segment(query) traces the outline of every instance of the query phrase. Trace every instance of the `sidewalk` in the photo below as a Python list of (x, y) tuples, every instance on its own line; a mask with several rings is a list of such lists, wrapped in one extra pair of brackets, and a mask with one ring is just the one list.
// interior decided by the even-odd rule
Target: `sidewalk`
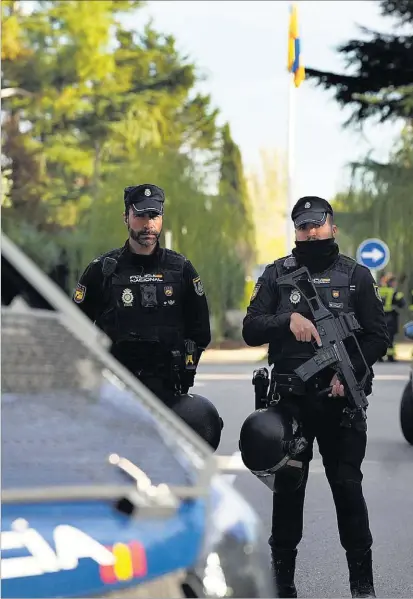
[[(266, 359), (267, 350), (266, 346), (256, 348), (254, 347), (244, 347), (236, 349), (210, 349), (205, 351), (201, 358), (201, 364), (208, 364), (231, 363), (257, 363)], [(396, 344), (396, 359), (402, 361), (408, 361), (412, 360), (413, 350), (413, 343), (404, 342)]]

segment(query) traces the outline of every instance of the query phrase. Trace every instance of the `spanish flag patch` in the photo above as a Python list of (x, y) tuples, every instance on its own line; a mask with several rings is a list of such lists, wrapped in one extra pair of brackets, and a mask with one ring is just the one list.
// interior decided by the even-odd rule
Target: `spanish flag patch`
[(74, 302), (79, 304), (82, 303), (85, 297), (86, 293), (86, 287), (80, 284), (78, 284), (74, 292), (74, 294), (73, 298)]

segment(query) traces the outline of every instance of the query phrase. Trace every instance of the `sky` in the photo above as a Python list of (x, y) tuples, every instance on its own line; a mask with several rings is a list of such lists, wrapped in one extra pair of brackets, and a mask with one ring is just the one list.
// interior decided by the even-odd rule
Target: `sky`
[[(161, 32), (173, 34), (177, 40), (177, 47), (194, 61), (207, 79), (198, 87), (211, 95), (213, 104), (221, 110), (220, 123), (229, 122), (234, 140), (240, 146), (246, 171), (258, 167), (260, 149), (274, 149), (287, 153), (289, 91), (289, 77), (286, 68), (289, 1), (231, 0), (158, 0), (148, 2), (129, 22), (129, 26), (140, 30), (150, 17)], [(330, 199), (338, 192), (344, 190), (348, 181), (347, 163), (363, 157), (371, 150), (377, 159), (385, 160), (401, 125), (368, 125), (362, 134), (352, 130), (344, 130), (343, 125), (351, 112), (339, 107), (331, 93), (317, 88), (306, 80), (295, 93), (294, 194), (297, 198), (306, 195), (317, 195)], [(392, 19), (380, 17), (377, 1), (321, 1), (303, 0), (298, 3), (300, 32), (304, 65), (335, 72), (342, 72), (345, 66), (335, 50), (336, 46), (352, 38), (361, 38), (356, 25), (363, 25), (382, 32), (389, 32), (393, 26)]]

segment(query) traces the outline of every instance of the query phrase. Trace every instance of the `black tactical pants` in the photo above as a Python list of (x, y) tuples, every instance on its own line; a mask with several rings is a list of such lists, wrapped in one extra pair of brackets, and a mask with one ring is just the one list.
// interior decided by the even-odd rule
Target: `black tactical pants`
[(169, 379), (159, 377), (151, 376), (138, 376), (139, 380), (151, 391), (168, 407), (172, 409), (177, 402), (179, 397), (180, 396), (176, 394), (173, 382)]
[(297, 399), (282, 399), (284, 405), (288, 404), (298, 420), (302, 422), (304, 435), (309, 443), (307, 448), (302, 455), (306, 466), (306, 473), (302, 484), (297, 491), (273, 494), (272, 534), (269, 540), (272, 551), (295, 552), (303, 534), (303, 509), (309, 466), (313, 453), (312, 449), (315, 438), (317, 441), (322, 458), (327, 478), (331, 488), (336, 509), (340, 541), (348, 557), (369, 550), (372, 544), (367, 508), (363, 495), (361, 465), (365, 455), (367, 436), (367, 425), (361, 414), (350, 428), (341, 427), (342, 410), (345, 405), (343, 398), (326, 398), (320, 401), (313, 397), (304, 397)]

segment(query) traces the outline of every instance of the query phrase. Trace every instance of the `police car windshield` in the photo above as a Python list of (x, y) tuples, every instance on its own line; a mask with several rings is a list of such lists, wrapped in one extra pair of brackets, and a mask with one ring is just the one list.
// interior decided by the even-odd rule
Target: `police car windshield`
[(11, 308), (2, 308), (2, 488), (32, 487), (37, 486), (125, 484), (125, 476), (108, 461), (109, 455), (114, 453), (126, 457), (142, 469), (155, 484), (192, 485), (194, 478), (195, 468), (174, 445), (172, 437), (140, 400), (139, 396), (124, 384), (86, 347), (63, 326), (56, 312), (29, 309), (24, 313)]

